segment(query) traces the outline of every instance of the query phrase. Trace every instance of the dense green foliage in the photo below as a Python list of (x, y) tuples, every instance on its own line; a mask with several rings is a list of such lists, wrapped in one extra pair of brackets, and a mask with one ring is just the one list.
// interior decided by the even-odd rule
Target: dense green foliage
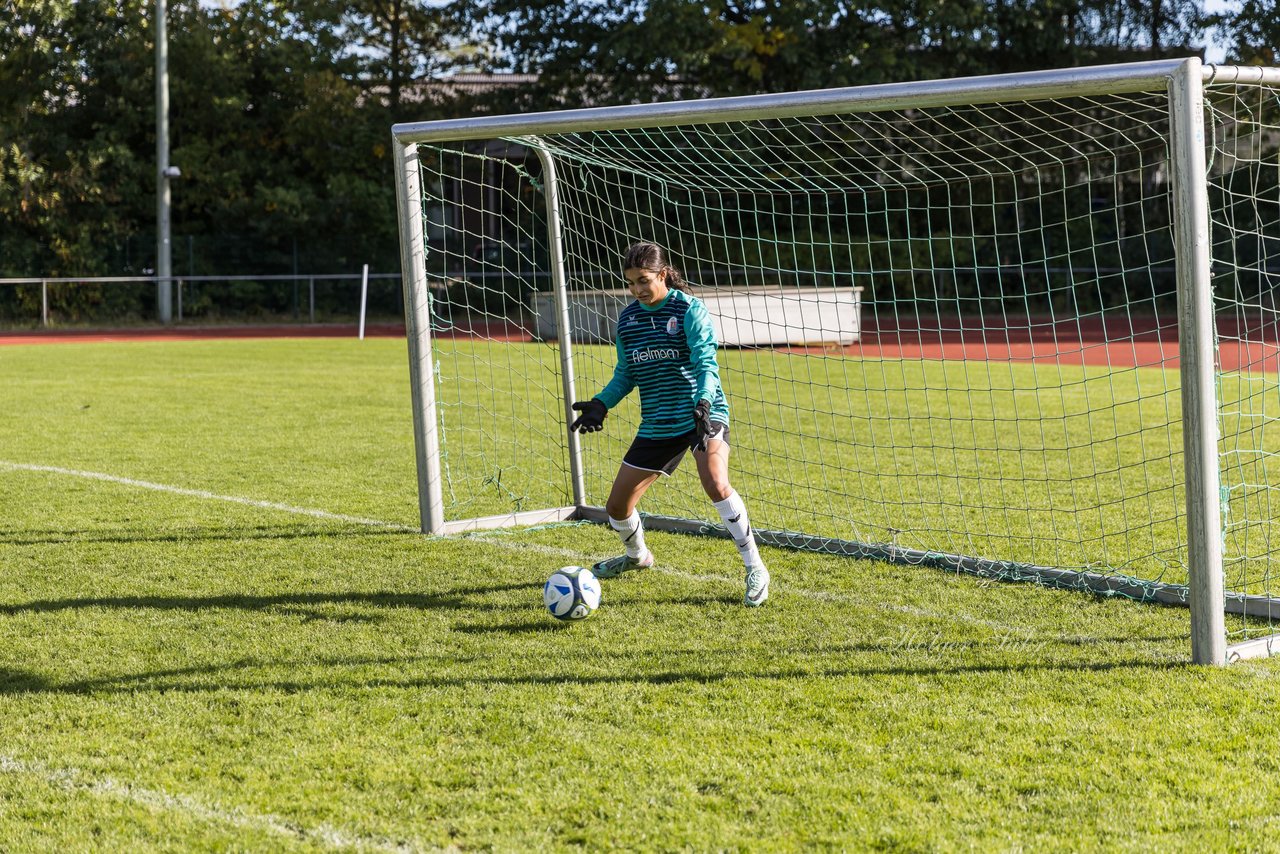
[[(980, 4), (891, 0), (856, 8), (844, 2), (637, 0), (628, 3), (489, 0), (345, 0), (339, 3), (248, 0), (218, 4), (173, 0), (169, 7), (173, 162), (184, 171), (173, 191), (173, 267), (178, 274), (281, 274), (398, 268), (397, 240), (388, 130), (392, 122), (494, 111), (774, 91), (1064, 66), (1185, 54), (1201, 43), (1205, 24), (1220, 28), (1243, 61), (1269, 62), (1276, 56), (1275, 0), (1250, 0), (1237, 12), (1206, 19), (1199, 0), (989, 0)], [(154, 266), (154, 51), (151, 3), (142, 0), (78, 3), (68, 0), (23, 0), (5, 5), (0, 37), (0, 276), (143, 275)], [(146, 313), (137, 293), (78, 288), (57, 297), (58, 315)], [(522, 71), (538, 75), (533, 82), (478, 91), (432, 85), (455, 70)], [(7, 289), (0, 295), (0, 317), (31, 317), (32, 292)], [(259, 287), (245, 298), (269, 312), (280, 295)]]
[[(187, 494), (0, 464), (0, 500), (9, 511), (0, 536), (0, 835), (13, 850), (573, 850), (1162, 850), (1266, 848), (1279, 792), (1274, 711), (1280, 692), (1273, 662), (1214, 670), (1189, 667), (1187, 612), (867, 562), (767, 549), (776, 587), (765, 609), (743, 609), (737, 555), (725, 541), (651, 534), (660, 569), (607, 584), (602, 610), (582, 625), (560, 626), (541, 611), (540, 582), (553, 568), (611, 554), (617, 537), (594, 524), (444, 540), (300, 511), (314, 509), (409, 527), (417, 518), (403, 341), (353, 340), (80, 345), (0, 349), (8, 406), (0, 408), (0, 461), (94, 472), (187, 489)], [(685, 470), (646, 509), (698, 488)], [(220, 500), (217, 495), (277, 503), (274, 508)]]
[(987, 0), (980, 2), (885, 0), (864, 4), (819, 0), (797, 3), (784, 0), (631, 0), (625, 3), (547, 0), (496, 0), (482, 5), (514, 67), (542, 74), (536, 97), (572, 105), (608, 94), (611, 100), (653, 101), (673, 94), (749, 94), (1093, 64), (1189, 54), (1201, 35), (1202, 5), (1198, 0), (1021, 0)]
[[(283, 4), (251, 0), (221, 9), (179, 0), (169, 8), (172, 161), (184, 171), (174, 186), (174, 265), (180, 273), (209, 274), (349, 271), (367, 261), (384, 270), (396, 269), (397, 247), (387, 131), (399, 108), (401, 81), (419, 75), (443, 47), (447, 28), (423, 8), (404, 19), (412, 34), (394, 33), (378, 16), (383, 3)], [(142, 275), (154, 264), (154, 59), (150, 3), (123, 0), (113, 3), (22, 3), (0, 35), (0, 125), (6, 128), (0, 160), (0, 273), (7, 275)]]

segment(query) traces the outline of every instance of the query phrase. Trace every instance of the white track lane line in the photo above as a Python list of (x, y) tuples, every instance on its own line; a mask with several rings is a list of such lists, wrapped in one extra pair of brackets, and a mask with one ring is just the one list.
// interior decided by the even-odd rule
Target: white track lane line
[(361, 851), (412, 852), (424, 850), (422, 845), (351, 833), (324, 824), (309, 828), (279, 816), (250, 813), (238, 808), (227, 809), (188, 795), (177, 795), (159, 790), (144, 788), (103, 776), (95, 776), (74, 768), (57, 768), (0, 754), (0, 773), (31, 776), (65, 791), (112, 798), (143, 806), (151, 810), (175, 813), (213, 823), (245, 829), (263, 831), (300, 842), (317, 843), (330, 848)]

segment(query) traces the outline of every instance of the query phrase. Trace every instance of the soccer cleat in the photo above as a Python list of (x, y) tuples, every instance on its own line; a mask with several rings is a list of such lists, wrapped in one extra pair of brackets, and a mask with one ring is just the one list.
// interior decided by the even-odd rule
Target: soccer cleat
[(767, 600), (769, 593), (770, 574), (765, 566), (749, 567), (746, 574), (746, 590), (744, 598), (744, 604), (749, 607), (756, 607), (762, 605)]
[(645, 554), (639, 558), (632, 558), (625, 554), (614, 558), (598, 562), (592, 568), (592, 572), (599, 578), (613, 578), (625, 572), (643, 569), (652, 567), (655, 562), (654, 557), (651, 551), (646, 550)]

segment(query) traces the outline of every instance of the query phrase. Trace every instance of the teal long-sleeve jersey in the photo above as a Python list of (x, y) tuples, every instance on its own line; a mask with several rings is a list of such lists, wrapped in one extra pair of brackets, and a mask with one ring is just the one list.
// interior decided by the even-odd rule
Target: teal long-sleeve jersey
[(662, 302), (652, 308), (636, 300), (624, 308), (619, 317), (616, 336), (617, 364), (612, 379), (596, 397), (612, 410), (633, 388), (640, 388), (641, 422), (637, 436), (658, 439), (683, 435), (694, 429), (693, 410), (699, 400), (711, 402), (711, 419), (728, 424), (729, 407), (721, 386), (717, 361), (715, 332), (703, 301), (672, 289)]

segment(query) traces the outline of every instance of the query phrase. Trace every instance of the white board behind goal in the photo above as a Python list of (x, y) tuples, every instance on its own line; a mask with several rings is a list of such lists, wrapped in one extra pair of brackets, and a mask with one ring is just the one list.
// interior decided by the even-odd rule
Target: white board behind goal
[[(839, 288), (809, 288), (751, 287), (743, 286), (694, 293), (704, 302), (717, 332), (718, 344), (723, 347), (848, 345), (859, 341), (861, 329), (861, 287)], [(613, 343), (618, 315), (632, 297), (624, 290), (571, 292), (568, 297), (573, 340), (580, 343)], [(558, 338), (558, 313), (555, 294), (535, 293), (533, 297), (537, 338), (550, 341)]]

